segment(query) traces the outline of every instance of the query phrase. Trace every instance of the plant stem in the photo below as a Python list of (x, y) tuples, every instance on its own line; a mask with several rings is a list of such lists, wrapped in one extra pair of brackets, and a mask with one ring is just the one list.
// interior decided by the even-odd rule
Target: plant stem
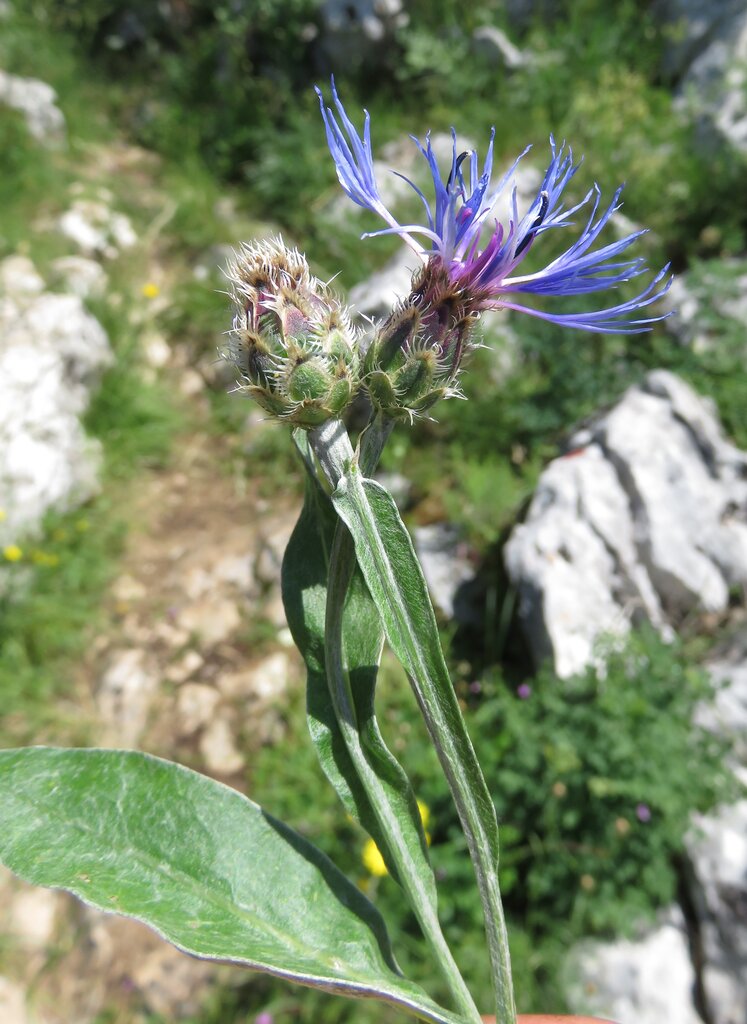
[[(342, 641), (343, 610), (348, 589), (357, 563), (352, 537), (343, 523), (338, 522), (330, 555), (325, 628), (325, 655), (330, 693), (337, 718), (348, 750), (381, 828), (388, 841), (390, 853), (397, 867), (400, 881), (412, 906), (424, 935), (448, 985), (457, 1008), (466, 1021), (479, 1022), (480, 1015), (444, 937), (437, 914), (435, 887), (431, 889), (423, 879), (401, 834), (396, 816), (376, 774), (369, 763), (362, 744), (348, 675), (345, 668)], [(338, 461), (332, 451), (343, 450), (352, 453), (347, 435), (332, 427), (327, 431), (319, 430), (312, 444), (321, 464), (328, 467)], [(365, 463), (370, 473), (374, 469), (391, 428), (390, 424), (375, 419), (369, 426), (363, 445)]]

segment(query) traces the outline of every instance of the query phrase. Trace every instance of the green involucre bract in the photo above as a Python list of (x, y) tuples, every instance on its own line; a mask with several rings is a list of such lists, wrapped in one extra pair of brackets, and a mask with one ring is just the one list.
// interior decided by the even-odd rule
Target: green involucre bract
[(271, 415), (305, 428), (313, 428), (331, 418), (338, 418), (352, 400), (359, 385), (358, 340), (347, 311), (320, 281), (311, 275), (306, 259), (300, 252), (288, 248), (278, 239), (260, 243), (242, 245), (227, 269), (235, 312), (227, 356), (239, 369), (241, 376), (240, 388), (247, 391)]

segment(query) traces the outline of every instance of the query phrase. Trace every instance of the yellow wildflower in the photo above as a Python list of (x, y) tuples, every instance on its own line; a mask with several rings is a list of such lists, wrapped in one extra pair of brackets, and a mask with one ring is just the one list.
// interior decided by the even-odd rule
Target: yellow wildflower
[(3, 554), (5, 559), (10, 562), (18, 562), (23, 556), (23, 552), (21, 548), (14, 544), (3, 547)]
[(148, 282), (142, 286), (142, 294), (145, 298), (152, 299), (156, 298), (160, 293), (160, 289), (158, 285), (153, 282)]
[(424, 829), (427, 829), (430, 819), (430, 809), (422, 800), (418, 799), (417, 804), (422, 824)]
[(368, 839), (363, 847), (362, 859), (364, 866), (369, 873), (375, 877), (382, 877), (388, 874), (388, 871), (381, 853), (373, 839)]
[(5, 510), (6, 509), (0, 508), (0, 509), (0, 522), (2, 522), (7, 518), (7, 514)]

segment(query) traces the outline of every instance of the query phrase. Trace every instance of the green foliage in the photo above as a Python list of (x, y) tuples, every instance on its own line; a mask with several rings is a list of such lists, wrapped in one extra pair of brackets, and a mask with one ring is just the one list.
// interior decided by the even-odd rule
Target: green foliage
[[(714, 686), (681, 646), (665, 644), (651, 633), (635, 634), (624, 650), (612, 654), (604, 677), (591, 670), (575, 679), (559, 680), (547, 668), (528, 681), (530, 696), (525, 700), (496, 672), (476, 681), (466, 673), (457, 687), (467, 709), (467, 724), (497, 808), (501, 841), (500, 878), (508, 916), (519, 1010), (556, 1011), (563, 1007), (560, 967), (569, 944), (584, 936), (623, 933), (675, 897), (685, 834), (690, 828), (693, 811), (704, 812), (738, 795), (736, 784), (725, 766), (726, 744), (692, 723), (695, 708), (714, 699)], [(378, 714), (386, 740), (406, 768), (418, 796), (429, 808), (430, 853), (438, 881), (440, 915), (446, 935), (478, 1005), (489, 1005), (490, 991), (480, 904), (464, 839), (435, 754), (401, 669), (385, 658), (377, 689)], [(368, 878), (362, 860), (364, 835), (338, 810), (315, 765), (304, 731), (302, 706), (289, 708), (286, 737), (280, 748), (264, 748), (253, 768), (253, 781), (283, 816), (306, 831), (350, 876), (359, 878), (391, 926), (395, 954), (407, 973), (438, 998), (442, 983), (423, 956), (417, 926), (393, 880)], [(639, 804), (651, 810), (650, 821), (639, 820)], [(698, 773), (682, 771), (686, 764), (698, 764)]]
[(4, 210), (0, 229), (0, 258), (11, 253), (28, 238), (31, 221), (39, 215), (40, 208), (48, 207), (64, 193), (65, 178), (61, 176), (53, 156), (38, 142), (31, 138), (20, 113), (0, 106), (0, 209)]
[[(567, 927), (575, 934), (627, 931), (636, 920), (674, 898), (677, 886), (676, 864), (694, 812), (705, 812), (736, 794), (738, 787), (725, 764), (729, 744), (695, 723), (698, 704), (711, 700), (715, 689), (704, 672), (691, 665), (684, 651), (645, 632), (634, 637), (623, 651), (609, 651), (605, 671), (591, 669), (577, 678), (560, 681), (546, 668), (524, 689), (512, 692), (499, 677), (486, 678), (472, 721), (479, 735), (492, 735), (491, 753), (486, 753), (486, 768), (503, 830), (504, 889), (514, 910), (523, 912), (528, 926), (543, 933)], [(683, 771), (683, 765), (698, 764), (697, 773)]]
[(107, 500), (100, 500), (83, 510), (64, 516), (48, 516), (42, 536), (29, 544), (22, 544), (22, 560), (3, 569), (3, 592), (0, 598), (0, 691), (3, 701), (3, 724), (0, 736), (3, 744), (43, 739), (52, 733), (83, 740), (79, 713), (71, 703), (68, 711), (55, 702), (73, 689), (74, 661), (82, 657), (99, 620), (101, 595), (113, 571), (122, 548), (123, 524)]
[(411, 1009), (436, 1024), (453, 1024), (457, 1019), (431, 1002), (422, 991), (402, 977), (393, 960), (383, 920), (367, 899), (309, 842), (236, 791), (182, 767), (138, 752), (30, 748), (0, 752), (0, 859), (28, 883), (69, 890), (90, 905), (143, 920), (184, 951), (207, 958), (231, 961), (342, 994), (378, 997)]

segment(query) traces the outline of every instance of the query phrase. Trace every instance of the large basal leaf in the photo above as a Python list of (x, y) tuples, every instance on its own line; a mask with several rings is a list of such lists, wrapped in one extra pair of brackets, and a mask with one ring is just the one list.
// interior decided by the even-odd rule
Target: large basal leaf
[(69, 890), (91, 905), (142, 920), (184, 951), (202, 957), (229, 961), (346, 995), (382, 998), (429, 1020), (450, 1024), (459, 1020), (431, 1002), (422, 990), (399, 975), (380, 914), (319, 850), (238, 792), (178, 765), (136, 752), (32, 748), (0, 752), (0, 860), (26, 882)]

